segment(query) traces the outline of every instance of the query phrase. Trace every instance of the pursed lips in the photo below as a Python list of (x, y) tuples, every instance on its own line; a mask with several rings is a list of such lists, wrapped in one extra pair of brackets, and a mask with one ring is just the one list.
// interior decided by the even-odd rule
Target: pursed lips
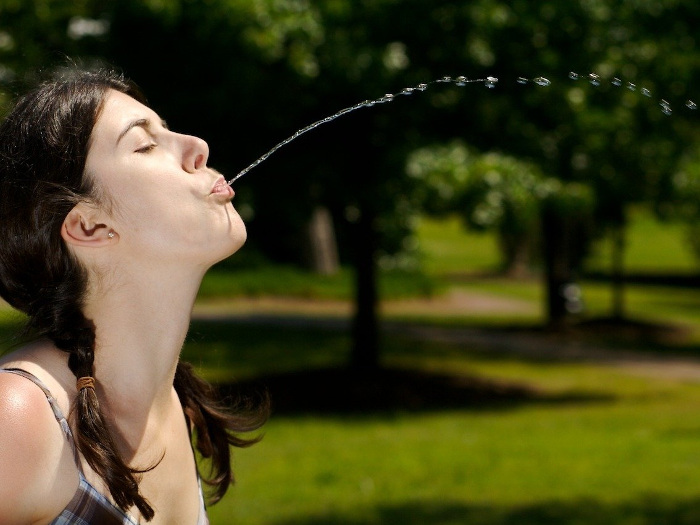
[(216, 181), (214, 185), (211, 190), (210, 194), (223, 195), (228, 196), (226, 197), (231, 198), (236, 194), (233, 190), (230, 185), (228, 185), (224, 177), (220, 176)]

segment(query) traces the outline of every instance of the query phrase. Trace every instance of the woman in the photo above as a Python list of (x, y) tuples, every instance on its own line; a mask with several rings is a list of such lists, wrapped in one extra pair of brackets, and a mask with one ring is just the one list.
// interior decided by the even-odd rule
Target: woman
[(171, 132), (130, 82), (113, 73), (69, 71), (52, 78), (20, 99), (0, 127), (0, 296), (28, 316), (28, 327), (35, 341), (0, 359), (0, 523), (155, 523), (207, 524), (200, 481), (191, 444), (192, 431), (201, 455), (211, 460), (211, 476), (205, 479), (213, 488), (213, 502), (221, 498), (232, 481), (228, 444), (245, 447), (257, 440), (236, 437), (234, 433), (260, 428), (268, 408), (229, 414), (215, 402), (211, 388), (178, 359), (202, 276), (211, 265), (235, 252), (246, 240), (245, 226), (231, 204), (233, 191), (220, 174), (207, 166), (208, 146), (202, 139)]

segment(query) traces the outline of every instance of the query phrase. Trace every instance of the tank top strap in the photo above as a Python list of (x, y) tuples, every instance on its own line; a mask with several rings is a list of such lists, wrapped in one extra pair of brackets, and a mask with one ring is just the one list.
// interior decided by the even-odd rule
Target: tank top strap
[[(136, 521), (110, 501), (88, 482), (84, 476), (79, 457), (72, 432), (65, 417), (60, 409), (56, 400), (44, 383), (34, 375), (22, 369), (14, 368), (0, 368), (0, 372), (12, 373), (28, 379), (41, 389), (46, 397), (56, 419), (64, 433), (73, 450), (80, 475), (80, 484), (73, 499), (59, 517), (52, 521), (51, 525), (87, 523), (118, 523), (122, 525), (135, 525)], [(201, 479), (198, 478), (200, 507), (197, 525), (209, 525), (208, 517), (202, 488)], [(117, 521), (108, 521), (105, 516), (110, 515), (112, 520), (117, 516)], [(92, 517), (99, 517), (96, 522)], [(89, 519), (84, 519), (87, 515)]]
[(77, 464), (82, 473), (79, 460), (77, 461), (78, 455), (73, 435), (67, 420), (60, 409), (56, 400), (44, 383), (34, 375), (22, 369), (16, 368), (0, 368), (0, 372), (11, 373), (25, 378), (31, 381), (43, 391), (52, 410), (55, 417), (72, 448), (75, 456)]

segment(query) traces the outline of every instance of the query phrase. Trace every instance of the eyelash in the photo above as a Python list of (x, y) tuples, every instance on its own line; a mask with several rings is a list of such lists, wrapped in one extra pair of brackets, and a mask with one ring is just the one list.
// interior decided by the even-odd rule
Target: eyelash
[(147, 153), (153, 150), (157, 145), (158, 144), (152, 143), (144, 147), (140, 148), (135, 151), (138, 153)]

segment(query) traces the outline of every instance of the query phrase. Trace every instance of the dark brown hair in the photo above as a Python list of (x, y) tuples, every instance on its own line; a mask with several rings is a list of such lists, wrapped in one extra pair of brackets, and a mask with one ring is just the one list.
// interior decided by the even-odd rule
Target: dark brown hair
[[(76, 377), (92, 376), (95, 347), (95, 326), (82, 312), (88, 278), (87, 271), (71, 253), (61, 237), (60, 230), (66, 216), (79, 201), (104, 202), (84, 170), (91, 134), (109, 89), (116, 90), (145, 102), (137, 87), (121, 75), (107, 70), (91, 71), (69, 68), (55, 74), (21, 97), (0, 126), (0, 294), (9, 304), (28, 315), (27, 331), (37, 337), (48, 337), (60, 349), (68, 353), (68, 366)], [(195, 428), (196, 446), (201, 455), (211, 461), (209, 476), (202, 477), (213, 489), (211, 502), (219, 501), (233, 481), (229, 445), (243, 447), (255, 443), (259, 438), (246, 439), (235, 434), (259, 429), (269, 414), (266, 399), (256, 409), (226, 410), (209, 384), (196, 377), (191, 366), (182, 362), (177, 367), (174, 385), (187, 416)], [(85, 387), (78, 394), (71, 416), (77, 447), (94, 471), (102, 477), (117, 504), (125, 510), (134, 504), (148, 521), (155, 512), (139, 491), (139, 475), (145, 471), (127, 465), (120, 456), (104, 418), (94, 389)]]

